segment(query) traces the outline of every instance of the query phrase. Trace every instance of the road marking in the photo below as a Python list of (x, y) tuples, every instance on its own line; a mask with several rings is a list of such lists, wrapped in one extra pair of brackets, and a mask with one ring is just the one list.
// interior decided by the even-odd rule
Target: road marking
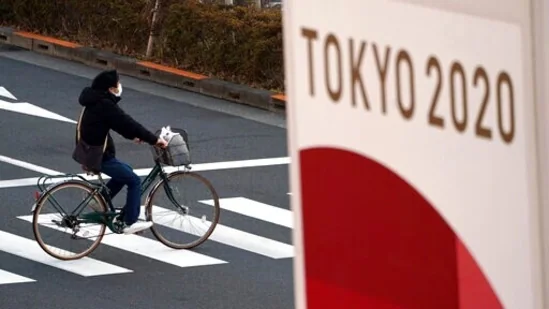
[(0, 285), (4, 284), (25, 283), (31, 282), (35, 282), (36, 280), (21, 276), (4, 270), (0, 269)]
[(68, 261), (62, 261), (50, 256), (40, 248), (36, 241), (22, 237), (2, 231), (0, 231), (0, 250), (12, 254), (66, 271), (86, 277), (97, 276), (111, 274), (116, 274), (129, 273), (134, 271), (110, 264), (87, 257), (78, 260)]
[(18, 187), (35, 186), (37, 185), (38, 177), (34, 177), (36, 178), (25, 178), (9, 180), (0, 180), (0, 188), (13, 188)]
[[(290, 157), (280, 157), (278, 158), (254, 159), (250, 160), (230, 161), (222, 162), (204, 163), (192, 165), (192, 171), (200, 172), (203, 171), (221, 170), (230, 169), (234, 169), (252, 167), (270, 166), (279, 165), (284, 165), (290, 163)], [(152, 168), (147, 168), (143, 169), (139, 169), (135, 170), (136, 174), (140, 176), (146, 176), (151, 172)], [(183, 167), (164, 167), (165, 172), (169, 173), (174, 171), (181, 170)]]
[[(262, 203), (242, 197), (234, 197), (232, 198), (223, 198), (219, 200), (220, 206), (221, 208), (250, 217), (286, 227), (293, 228), (293, 215), (291, 211), (281, 208)], [(198, 202), (213, 206), (213, 200), (203, 200)]]
[(0, 87), (0, 96), (8, 98), (13, 100), (17, 100), (17, 98), (4, 87)]
[(27, 169), (33, 171), (41, 173), (48, 175), (59, 175), (63, 173), (53, 170), (40, 166), (30, 163), (11, 158), (1, 155), (0, 156), (0, 162), (4, 162), (13, 165)]
[[(233, 161), (222, 162), (203, 163), (192, 165), (192, 171), (196, 172), (244, 168), (266, 166), (283, 165), (291, 163), (289, 157), (282, 157), (278, 158), (256, 159), (249, 160)], [(7, 180), (0, 180), (0, 189), (5, 188), (32, 186), (36, 185), (38, 177), (34, 177), (30, 178), (26, 178)], [(151, 168), (145, 168), (143, 169), (134, 169), (134, 172), (139, 176), (146, 176), (151, 170)], [(49, 184), (72, 179), (74, 177), (61, 177), (49, 180), (45, 184)], [(164, 167), (165, 172), (170, 172), (184, 169), (181, 167)], [(84, 173), (78, 174), (88, 180), (97, 180), (98, 176), (89, 176)], [(111, 178), (106, 175), (101, 175), (105, 180)]]
[[(110, 234), (104, 236), (101, 243), (123, 250), (127, 251), (156, 260), (180, 267), (188, 267), (209, 265), (224, 264), (228, 262), (187, 250), (178, 250), (169, 248), (157, 241), (136, 235), (130, 235)], [(99, 234), (99, 227), (89, 226), (82, 226), (77, 236), (84, 237), (82, 233), (89, 232), (87, 237), (91, 240), (96, 240), (94, 236)], [(59, 228), (51, 225), (46, 226), (71, 235), (72, 231)], [(32, 215), (30, 216), (20, 216), (19, 218), (28, 222), (32, 222)], [(47, 220), (55, 216), (57, 216), (53, 214), (44, 215), (40, 215), (41, 219)]]
[[(294, 247), (291, 245), (253, 234), (241, 231), (221, 224), (217, 224), (216, 228), (208, 240), (211, 240), (244, 250), (276, 259), (289, 258), (294, 256)], [(175, 230), (199, 236), (203, 235), (192, 231), (188, 231), (180, 226), (176, 226), (172, 220), (169, 222), (159, 222), (155, 219), (155, 224), (165, 226)], [(166, 213), (170, 215), (175, 215), (174, 211), (168, 210), (155, 205), (153, 205), (153, 216), (157, 213)], [(191, 225), (198, 224), (203, 224), (202, 220), (194, 217), (188, 216), (187, 218), (192, 222)], [(144, 219), (144, 211), (142, 211), (140, 216)], [(211, 224), (210, 220), (205, 222)]]
[(49, 111), (40, 107), (26, 102), (16, 103), (11, 103), (6, 101), (0, 100), (0, 109), (23, 114), (44, 118), (66, 122), (76, 124), (76, 122), (70, 119)]

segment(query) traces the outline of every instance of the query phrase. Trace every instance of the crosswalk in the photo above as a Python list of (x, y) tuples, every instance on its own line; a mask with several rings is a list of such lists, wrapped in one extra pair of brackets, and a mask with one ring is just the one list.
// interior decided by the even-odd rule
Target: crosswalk
[[(269, 238), (264, 235), (259, 235), (243, 231), (234, 227), (223, 224), (223, 214), (228, 212), (246, 219), (256, 220), (289, 230), (293, 229), (293, 215), (291, 211), (248, 198), (239, 196), (235, 197), (220, 198), (221, 219), (212, 235), (204, 245), (213, 242), (232, 247), (262, 257), (272, 259), (285, 259), (294, 257), (294, 249), (293, 245)], [(46, 265), (78, 276), (89, 277), (124, 274), (140, 271), (136, 269), (131, 269), (124, 265), (124, 258), (117, 257), (117, 265), (89, 256), (78, 260), (64, 261), (53, 258), (44, 252), (33, 238), (28, 238), (0, 230), (0, 251), (28, 260)], [(137, 235), (130, 235), (108, 234), (103, 237), (100, 246), (106, 246), (121, 250), (126, 254), (132, 254), (180, 268), (226, 264), (230, 262), (221, 258), (196, 252), (191, 250), (176, 250), (167, 247), (155, 239)], [(38, 279), (26, 277), (3, 269), (0, 263), (0, 285), (10, 284), (37, 283)], [(32, 215), (17, 216), (17, 219), (30, 225), (32, 221)], [(154, 205), (153, 213), (159, 211), (164, 212), (168, 210)], [(174, 230), (178, 230), (178, 227), (169, 223), (161, 223)], [(203, 205), (212, 205), (212, 200), (199, 200)], [(93, 236), (94, 231), (86, 227)], [(49, 228), (56, 229), (49, 224)], [(66, 232), (59, 229), (59, 233)], [(140, 215), (143, 216), (143, 208)]]

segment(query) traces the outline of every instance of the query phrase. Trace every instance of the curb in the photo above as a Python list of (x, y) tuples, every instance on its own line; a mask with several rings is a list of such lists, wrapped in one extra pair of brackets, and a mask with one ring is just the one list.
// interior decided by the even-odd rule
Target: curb
[(0, 43), (16, 46), (31, 51), (85, 64), (100, 69), (116, 69), (119, 73), (141, 79), (209, 96), (274, 112), (285, 112), (286, 100), (285, 95), (265, 90), (252, 88), (248, 86), (228, 82), (198, 74), (178, 69), (109, 52), (54, 38), (4, 27), (0, 27)]

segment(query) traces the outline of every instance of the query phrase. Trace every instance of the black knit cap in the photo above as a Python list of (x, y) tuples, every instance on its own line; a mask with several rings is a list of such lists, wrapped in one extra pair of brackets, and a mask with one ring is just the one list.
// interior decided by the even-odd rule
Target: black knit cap
[(112, 87), (117, 87), (117, 85), (119, 81), (119, 76), (116, 70), (107, 70), (109, 71), (104, 71), (97, 75), (94, 79), (92, 83), (92, 89), (100, 90), (105, 91)]

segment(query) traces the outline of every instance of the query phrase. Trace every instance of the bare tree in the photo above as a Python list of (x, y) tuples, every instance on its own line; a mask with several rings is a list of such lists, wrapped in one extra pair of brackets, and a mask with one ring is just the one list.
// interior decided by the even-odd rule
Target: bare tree
[(158, 13), (161, 4), (161, 0), (156, 0), (155, 5), (152, 11), (152, 17), (150, 33), (146, 52), (146, 57), (151, 57), (153, 50), (154, 43), (158, 35), (158, 24), (157, 26)]

